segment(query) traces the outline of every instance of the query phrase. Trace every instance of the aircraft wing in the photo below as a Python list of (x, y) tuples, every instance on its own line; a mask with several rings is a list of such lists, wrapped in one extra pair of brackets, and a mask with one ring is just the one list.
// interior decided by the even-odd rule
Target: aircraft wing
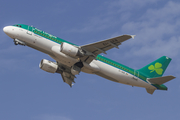
[(98, 54), (103, 53), (107, 54), (106, 51), (111, 49), (115, 47), (118, 48), (119, 45), (121, 45), (121, 43), (131, 38), (134, 38), (134, 35), (123, 35), (121, 36), (120, 36), (113, 38), (101, 41), (94, 43), (81, 46), (80, 47), (87, 52), (88, 56), (84, 56), (84, 57), (80, 59), (83, 61), (87, 61), (85, 62), (90, 63)]

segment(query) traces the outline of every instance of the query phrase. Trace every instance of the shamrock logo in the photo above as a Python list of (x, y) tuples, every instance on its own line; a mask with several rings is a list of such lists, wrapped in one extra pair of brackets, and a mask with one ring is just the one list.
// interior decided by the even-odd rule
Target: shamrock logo
[(153, 73), (151, 72), (157, 71), (155, 72), (159, 75), (162, 75), (163, 69), (161, 68), (162, 66), (162, 64), (158, 62), (156, 63), (154, 64), (156, 65), (150, 65), (148, 68), (150, 71), (151, 69), (150, 73)]

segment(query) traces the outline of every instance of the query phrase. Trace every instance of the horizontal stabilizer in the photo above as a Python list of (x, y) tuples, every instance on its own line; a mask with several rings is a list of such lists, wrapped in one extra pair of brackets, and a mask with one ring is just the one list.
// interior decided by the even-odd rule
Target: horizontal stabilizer
[(165, 83), (177, 77), (171, 76), (164, 76), (162, 77), (152, 78), (148, 78), (147, 81), (148, 81), (152, 84), (156, 84), (160, 85)]

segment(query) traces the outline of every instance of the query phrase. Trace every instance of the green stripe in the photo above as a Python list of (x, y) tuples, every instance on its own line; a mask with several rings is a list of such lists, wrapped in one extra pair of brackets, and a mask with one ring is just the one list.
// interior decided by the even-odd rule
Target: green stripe
[(142, 73), (137, 73), (139, 72), (135, 70), (126, 66), (121, 64), (117, 62), (107, 58), (100, 55), (99, 55), (95, 58), (98, 59), (100, 61), (110, 65), (124, 71), (137, 77), (141, 79), (146, 82), (147, 82), (146, 79), (147, 77), (141, 74)]
[(65, 42), (76, 46), (78, 46), (74, 44), (69, 42), (57, 37), (46, 32), (38, 29), (34, 27), (22, 24), (18, 24), (14, 25), (14, 26), (23, 28), (24, 29), (31, 31), (36, 34), (40, 36), (50, 40), (57, 43), (62, 44), (60, 43)]

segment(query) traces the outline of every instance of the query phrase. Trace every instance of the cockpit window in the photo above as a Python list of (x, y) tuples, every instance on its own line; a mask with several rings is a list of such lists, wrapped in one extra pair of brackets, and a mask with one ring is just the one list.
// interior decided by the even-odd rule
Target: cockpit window
[(15, 26), (19, 27), (23, 27), (20, 25), (15, 25)]

